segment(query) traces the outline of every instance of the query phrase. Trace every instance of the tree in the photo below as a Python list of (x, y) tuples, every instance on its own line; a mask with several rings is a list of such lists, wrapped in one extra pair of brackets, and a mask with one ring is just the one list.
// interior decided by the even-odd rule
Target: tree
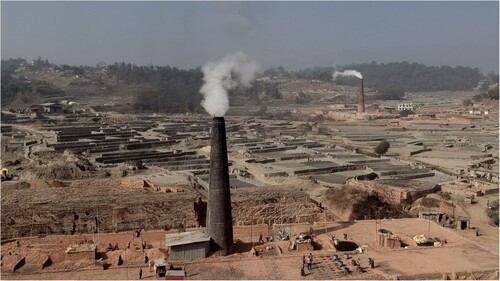
[(473, 101), (472, 103), (471, 99), (468, 99), (463, 101), (463, 106), (464, 106), (468, 107), (473, 105)]
[(390, 146), (390, 143), (386, 140), (381, 140), (378, 145), (374, 148), (374, 152), (379, 155), (379, 157), (387, 152)]
[(495, 72), (491, 72), (487, 74), (487, 78), (493, 82), (494, 83), (499, 83), (499, 75), (494, 73)]
[(487, 95), (490, 99), (499, 100), (499, 88), (498, 86), (496, 87), (495, 88), (488, 91)]

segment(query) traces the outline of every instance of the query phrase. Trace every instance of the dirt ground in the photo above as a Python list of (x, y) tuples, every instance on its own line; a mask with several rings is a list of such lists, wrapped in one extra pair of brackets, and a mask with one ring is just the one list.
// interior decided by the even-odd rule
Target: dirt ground
[[(347, 222), (321, 222), (322, 213), (310, 199), (321, 203), (327, 188), (321, 186), (308, 177), (264, 177), (261, 166), (246, 162), (250, 156), (233, 150), (228, 155), (235, 166), (244, 167), (261, 187), (235, 192), (242, 195), (233, 197), (233, 219), (237, 219), (236, 225), (248, 224), (250, 210), (261, 208), (267, 210), (255, 222), (271, 221), (275, 223), (271, 231), (266, 225), (234, 226), (235, 253), (227, 257), (210, 257), (203, 260), (174, 262), (175, 266), (185, 266), (187, 274), (186, 279), (195, 280), (243, 279), (256, 280), (279, 279), (295, 280), (366, 279), (438, 279), (498, 279), (499, 255), (498, 227), (492, 226), (486, 214), (486, 201), (498, 199), (498, 193), (477, 197), (477, 204), (465, 204), (462, 196), (454, 196), (453, 201), (462, 208), (470, 219), (471, 227), (478, 227), (480, 235), (476, 237), (474, 229), (462, 230), (449, 229), (421, 219), (374, 220)], [(90, 166), (81, 177), (74, 176), (66, 182), (56, 176), (50, 185), (46, 174), (31, 173), (43, 164), (55, 171), (70, 167), (68, 157), (47, 149), (47, 142), (37, 142), (16, 151), (2, 154), (2, 160), (21, 161), (12, 172), (25, 177), (26, 183), (2, 182), (2, 220), (4, 233), (11, 234), (6, 238), (28, 235), (40, 236), (2, 240), (2, 279), (74, 279), (135, 280), (141, 268), (145, 279), (163, 279), (152, 274), (144, 260), (144, 254), (150, 259), (168, 257), (164, 239), (167, 231), (156, 230), (168, 225), (174, 228), (181, 223), (191, 227), (195, 221), (192, 204), (200, 195), (193, 186), (193, 179), (182, 173), (171, 172), (161, 167), (152, 166), (145, 170), (128, 173), (126, 180), (145, 180), (162, 187), (185, 191), (165, 193), (140, 185), (115, 185), (123, 179), (124, 165), (113, 167)], [(477, 129), (467, 136), (478, 148), (471, 152), (438, 147), (439, 137), (429, 137), (428, 131), (408, 122), (408, 134), (425, 140), (434, 150), (411, 156), (407, 156), (415, 147), (402, 142), (391, 147), (391, 155), (409, 162), (428, 163), (452, 172), (476, 162), (472, 157), (480, 154), (482, 142), (474, 139), (472, 133), (493, 135), (498, 128), (490, 124), (484, 132)], [(312, 226), (317, 243), (313, 253), (315, 262), (312, 270), (301, 276), (302, 258), (309, 251), (288, 251), (289, 241), (278, 241), (261, 244), (257, 242), (259, 235), (268, 236), (280, 229), (296, 234), (309, 231)], [(331, 236), (342, 237), (345, 232), (348, 240), (362, 246), (365, 252), (345, 257), (343, 253), (336, 253), (353, 273), (346, 276), (332, 259), (334, 252)], [(108, 269), (96, 266), (93, 259), (69, 260), (65, 251), (70, 244), (97, 244), (97, 258), (110, 264)], [(408, 248), (391, 249), (378, 246), (377, 231), (380, 227), (389, 230), (408, 244)], [(27, 140), (43, 140), (56, 143), (56, 134), (31, 125), (13, 125), (13, 131), (25, 131), (28, 135)], [(411, 238), (418, 234), (423, 234), (448, 242), (440, 247), (418, 247)], [(436, 108), (456, 106), (473, 93), (463, 93), (458, 100), (451, 91), (448, 99), (435, 99)], [(316, 224), (276, 225), (285, 218), (295, 219), (298, 213), (307, 214)], [(318, 124), (332, 129), (332, 136), (308, 134), (306, 139), (333, 142), (337, 123), (328, 121)], [(171, 148), (196, 149), (208, 156), (208, 151), (198, 147), (210, 144), (205, 140), (200, 142), (189, 140)], [(107, 120), (122, 121), (138, 117), (109, 112)], [(116, 233), (111, 232), (144, 228), (141, 238), (134, 238), (131, 231)], [(356, 272), (350, 261), (359, 259), (365, 273)], [(13, 272), (13, 266), (24, 256), (27, 264)], [(447, 180), (448, 176), (435, 171), (437, 175), (433, 179), (439, 183)], [(330, 90), (324, 92), (318, 91), (318, 100), (331, 96)], [(359, 142), (357, 146), (372, 151), (371, 143)], [(351, 126), (359, 127), (376, 124), (365, 120)], [(89, 168), (105, 171), (110, 175), (98, 176)], [(368, 257), (375, 259), (375, 269), (368, 268)], [(492, 157), (498, 160), (497, 146), (493, 143)], [(159, 133), (148, 131), (144, 137), (160, 137)], [(252, 244), (260, 251), (258, 256), (251, 255)], [(98, 224), (102, 233), (81, 235), (94, 231)], [(106, 251), (110, 244), (117, 245), (117, 250)], [(77, 233), (72, 235), (45, 235), (52, 233)], [(298, 105), (278, 109), (287, 110), (303, 107)], [(449, 132), (461, 138), (464, 131)], [(65, 161), (61, 166), (51, 167), (58, 160)], [(42, 265), (48, 257), (51, 264), (42, 269)], [(430, 97), (413, 95), (415, 101)], [(274, 120), (260, 121), (264, 124), (273, 125)], [(314, 112), (317, 105), (310, 105), (310, 111)], [(286, 85), (294, 89), (303, 85)], [(497, 162), (492, 170), (499, 170)], [(299, 196), (298, 187), (305, 196)], [(117, 265), (121, 256), (123, 264)], [(28, 179), (27, 172), (34, 175)], [(380, 130), (390, 133), (387, 128)], [(382, 124), (387, 127), (387, 119)], [(351, 91), (356, 95), (357, 88)]]
[[(266, 225), (239, 227), (234, 227), (235, 253), (225, 257), (209, 257), (205, 259), (193, 261), (174, 261), (174, 266), (185, 266), (188, 280), (252, 279), (250, 280), (275, 279), (297, 280), (302, 279), (322, 280), (327, 279), (391, 279), (397, 276), (411, 276), (421, 274), (456, 274), (468, 272), (495, 274), (494, 270), (499, 268), (498, 253), (494, 248), (495, 243), (498, 250), (498, 234), (485, 226), (483, 235), (475, 238), (473, 230), (456, 230), (445, 228), (423, 219), (399, 219), (397, 220), (362, 221), (346, 223), (334, 223), (311, 225), (306, 224), (281, 226), (274, 226), (290, 230), (295, 234), (308, 231), (312, 226), (315, 239), (318, 243), (317, 250), (312, 251), (314, 265), (311, 271), (306, 270), (307, 276), (301, 277), (302, 256), (309, 252), (288, 250), (289, 241), (279, 241), (263, 243), (258, 242), (258, 234), (266, 235), (268, 229)], [(157, 279), (142, 260), (143, 256), (140, 248), (135, 248), (140, 242), (129, 232), (116, 234), (82, 235), (65, 236), (61, 235), (20, 239), (22, 249), (28, 245), (35, 248), (58, 243), (63, 246), (86, 239), (96, 241), (98, 252), (103, 251), (109, 243), (118, 243), (119, 253), (129, 260), (121, 266), (113, 265), (106, 270), (91, 266), (68, 271), (56, 263), (38, 272), (6, 272), (2, 266), (2, 279), (93, 279), (124, 280), (137, 279), (139, 270), (143, 269), (143, 278), (148, 279)], [(355, 271), (345, 277), (331, 258), (335, 251), (331, 243), (331, 234), (341, 238), (345, 232), (347, 239), (367, 250), (361, 254), (351, 253), (349, 260), (340, 252), (335, 253), (353, 270), (350, 264), (351, 259), (359, 260), (366, 272), (360, 273)], [(142, 233), (141, 239), (149, 245), (146, 254), (157, 259), (163, 254), (165, 231), (147, 231)], [(407, 244), (408, 248), (391, 249), (378, 246), (375, 234), (380, 227), (392, 231)], [(418, 246), (411, 240), (417, 233), (439, 238), (448, 242), (441, 247), (427, 246)], [(14, 241), (2, 244), (2, 256), (15, 252), (17, 247)], [(259, 256), (251, 255), (251, 236), (257, 249), (263, 249)], [(368, 257), (375, 260), (375, 269), (368, 268)], [(125, 248), (129, 241), (133, 242), (130, 250)], [(273, 250), (265, 250), (264, 246), (273, 246)], [(107, 253), (109, 260), (113, 256), (112, 251)], [(48, 253), (49, 257), (58, 253)]]

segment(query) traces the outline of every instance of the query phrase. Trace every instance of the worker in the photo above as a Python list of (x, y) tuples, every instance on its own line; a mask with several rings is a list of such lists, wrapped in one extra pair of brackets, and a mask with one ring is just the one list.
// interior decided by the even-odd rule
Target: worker
[(139, 272), (139, 279), (142, 279), (142, 267)]
[(372, 269), (374, 268), (374, 260), (370, 258), (369, 259), (369, 264)]
[(476, 227), (475, 232), (476, 237), (480, 236), (479, 235), (479, 229), (480, 228)]
[(343, 232), (344, 240), (347, 240), (347, 235), (348, 234), (344, 233)]
[(259, 244), (260, 242), (264, 243), (263, 237), (261, 233), (259, 236)]
[(302, 277), (306, 276), (304, 268), (304, 265), (302, 265), (300, 273)]
[(307, 265), (308, 270), (311, 270), (311, 268), (309, 256), (306, 256), (305, 261)]

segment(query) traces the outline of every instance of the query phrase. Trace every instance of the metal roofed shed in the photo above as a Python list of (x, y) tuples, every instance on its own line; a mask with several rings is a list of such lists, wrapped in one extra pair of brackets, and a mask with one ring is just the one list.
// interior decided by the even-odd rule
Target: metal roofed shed
[(173, 260), (188, 260), (201, 259), (207, 257), (209, 252), (210, 242), (210, 237), (203, 231), (191, 231), (189, 232), (184, 232), (172, 234), (166, 234), (165, 240), (166, 242), (166, 246), (170, 247), (170, 258)]
[(96, 260), (96, 245), (94, 244), (79, 244), (75, 245), (71, 245), (67, 247), (65, 251), (66, 255), (65, 256), (65, 260), (72, 261), (77, 261), (81, 263), (81, 264), (90, 265), (94, 265)]

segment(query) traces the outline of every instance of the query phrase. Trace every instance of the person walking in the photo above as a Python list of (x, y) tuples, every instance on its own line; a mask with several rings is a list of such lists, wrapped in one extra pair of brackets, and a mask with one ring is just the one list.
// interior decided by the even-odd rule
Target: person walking
[(142, 279), (142, 267), (139, 272), (139, 279)]
[(260, 242), (264, 243), (263, 237), (261, 233), (259, 236), (259, 244)]

